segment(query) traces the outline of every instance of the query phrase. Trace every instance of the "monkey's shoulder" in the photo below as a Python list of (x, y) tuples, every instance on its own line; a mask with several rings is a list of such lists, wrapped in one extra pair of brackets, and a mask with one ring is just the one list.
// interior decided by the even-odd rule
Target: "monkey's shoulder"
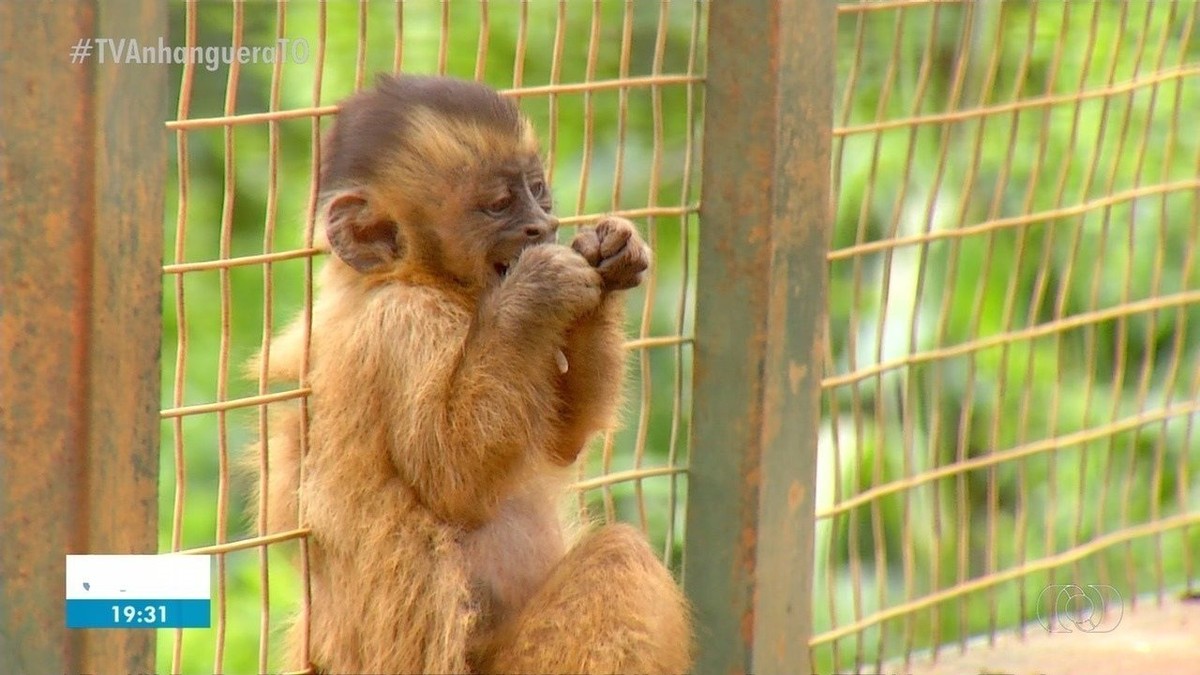
[(366, 289), (327, 289), (318, 299), (313, 315), (310, 365), (313, 375), (312, 386), (321, 388), (327, 381), (340, 382), (348, 378), (359, 383), (380, 378), (385, 382), (395, 378), (427, 381), (441, 379), (450, 370), (470, 331), (471, 314), (451, 299), (434, 289), (398, 284), (388, 284)]
[(400, 283), (389, 283), (364, 288), (332, 289), (325, 291), (317, 302), (314, 324), (333, 329), (347, 325), (367, 329), (374, 327), (385, 330), (408, 324), (423, 333), (451, 330), (456, 326), (468, 326), (473, 314), (458, 298), (438, 288)]

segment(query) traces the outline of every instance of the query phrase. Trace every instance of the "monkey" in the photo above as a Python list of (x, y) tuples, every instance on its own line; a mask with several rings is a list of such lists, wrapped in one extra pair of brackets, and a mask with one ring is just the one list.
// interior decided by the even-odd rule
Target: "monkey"
[[(600, 525), (576, 538), (560, 507), (574, 465), (590, 438), (615, 424), (624, 370), (623, 292), (642, 283), (652, 253), (630, 221), (612, 216), (580, 229), (568, 246), (556, 242), (558, 227), (535, 132), (515, 103), (484, 84), (443, 77), (381, 75), (374, 87), (346, 98), (321, 146), (319, 220), (330, 256), (322, 270), (308, 330), (302, 316), (270, 343), (269, 378), (296, 381), (308, 339), (309, 414), (306, 429), (296, 409), (277, 419), (267, 444), (268, 484), (252, 501), (266, 500), (265, 531), (309, 528), (309, 665), (317, 672), (457, 672), (684, 673), (691, 668), (693, 638), (688, 604), (668, 569), (655, 556), (641, 532), (625, 524)], [(290, 642), (298, 646), (303, 628), (294, 626)]]

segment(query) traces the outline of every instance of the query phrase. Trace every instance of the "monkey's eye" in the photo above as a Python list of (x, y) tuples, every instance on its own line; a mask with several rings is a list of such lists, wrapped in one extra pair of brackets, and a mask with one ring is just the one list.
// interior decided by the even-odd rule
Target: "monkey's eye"
[(534, 179), (529, 183), (529, 187), (531, 194), (535, 199), (539, 200), (546, 196), (547, 191), (545, 182), (541, 179)]
[(489, 215), (494, 216), (498, 216), (502, 215), (512, 206), (514, 199), (510, 192), (503, 197), (495, 200), (487, 204), (483, 207), (483, 211)]

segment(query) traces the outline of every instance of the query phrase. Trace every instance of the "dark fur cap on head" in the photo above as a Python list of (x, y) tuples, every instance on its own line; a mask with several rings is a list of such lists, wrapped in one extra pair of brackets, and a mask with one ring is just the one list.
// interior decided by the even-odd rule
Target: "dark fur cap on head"
[[(506, 139), (523, 147), (530, 144), (536, 149), (531, 130), (513, 101), (500, 96), (494, 89), (479, 83), (444, 77), (401, 75), (379, 75), (375, 89), (361, 92), (342, 102), (340, 112), (324, 143), (320, 181), (323, 193), (349, 186), (374, 183), (383, 177), (405, 168), (416, 170), (420, 165), (470, 162), (472, 156), (495, 151), (497, 142)], [(395, 167), (397, 149), (403, 152), (403, 163), (414, 162), (412, 167)]]

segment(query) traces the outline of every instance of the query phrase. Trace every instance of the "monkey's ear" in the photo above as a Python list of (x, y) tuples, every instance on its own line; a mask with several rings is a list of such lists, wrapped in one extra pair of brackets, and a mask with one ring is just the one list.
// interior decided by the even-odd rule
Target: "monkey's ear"
[(347, 191), (335, 195), (326, 203), (326, 233), (332, 250), (341, 260), (360, 273), (367, 273), (378, 270), (396, 261), (403, 254), (398, 225), (390, 219), (375, 212), (364, 194), (354, 191)]

